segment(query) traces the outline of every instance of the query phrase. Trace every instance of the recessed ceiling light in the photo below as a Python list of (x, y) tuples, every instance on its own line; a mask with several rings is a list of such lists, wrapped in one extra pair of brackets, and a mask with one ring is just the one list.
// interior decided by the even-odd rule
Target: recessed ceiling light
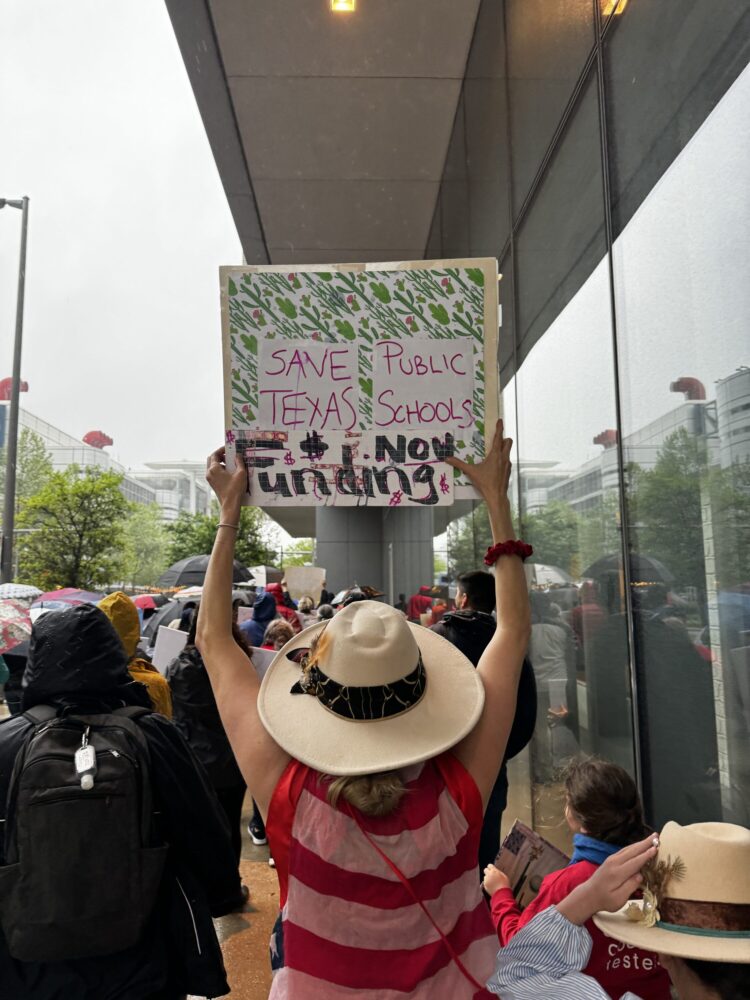
[(356, 12), (356, 0), (330, 0), (330, 4), (332, 12)]

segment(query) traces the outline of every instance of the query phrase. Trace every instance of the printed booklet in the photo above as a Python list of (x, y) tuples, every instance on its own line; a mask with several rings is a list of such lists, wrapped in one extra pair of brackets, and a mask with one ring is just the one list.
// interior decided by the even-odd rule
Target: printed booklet
[(568, 856), (517, 819), (505, 838), (495, 861), (495, 865), (508, 876), (516, 902), (523, 908), (534, 899), (538, 892), (543, 878), (548, 874), (566, 867), (570, 860)]

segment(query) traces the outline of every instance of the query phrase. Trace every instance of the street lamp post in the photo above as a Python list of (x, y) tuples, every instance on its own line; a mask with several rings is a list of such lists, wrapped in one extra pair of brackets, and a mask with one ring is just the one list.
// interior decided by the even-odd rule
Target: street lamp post
[(14, 348), (12, 384), (8, 430), (2, 545), (0, 560), (0, 582), (11, 582), (13, 577), (13, 548), (15, 513), (15, 495), (18, 434), (21, 360), (27, 241), (27, 233), (29, 198), (25, 196), (21, 200), (0, 199), (0, 210), (6, 206), (22, 210), (22, 222)]

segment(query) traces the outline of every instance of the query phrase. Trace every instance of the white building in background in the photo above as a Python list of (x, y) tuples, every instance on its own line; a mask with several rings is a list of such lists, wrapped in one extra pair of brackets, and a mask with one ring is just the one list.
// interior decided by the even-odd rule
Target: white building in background
[[(27, 428), (39, 436), (51, 458), (54, 471), (61, 471), (74, 464), (82, 468), (98, 468), (104, 471), (111, 471), (124, 476), (121, 488), (123, 494), (129, 501), (147, 504), (156, 502), (155, 491), (146, 484), (141, 483), (123, 466), (104, 450), (88, 444), (21, 408), (19, 412), (19, 432)], [(8, 402), (0, 405), (9, 406)]]
[(132, 472), (131, 475), (140, 483), (155, 491), (156, 501), (162, 509), (165, 520), (170, 521), (175, 520), (180, 512), (197, 513), (208, 513), (210, 505), (211, 496), (209, 488), (205, 480), (205, 463), (182, 461), (146, 462), (146, 470)]
[(737, 462), (750, 462), (750, 367), (743, 366), (732, 374), (716, 383), (716, 405), (722, 468), (727, 468)]
[[(102, 448), (88, 444), (21, 408), (19, 412), (19, 432), (26, 428), (39, 435), (50, 457), (55, 471), (61, 471), (74, 464), (82, 468), (95, 468), (123, 475), (121, 490), (128, 501), (146, 504), (156, 503), (161, 509), (165, 521), (174, 521), (180, 512), (208, 512), (210, 501), (209, 489), (205, 481), (205, 468), (202, 463), (184, 461), (147, 463), (144, 470), (127, 469)], [(8, 402), (0, 401), (0, 407), (10, 407)]]
[[(672, 391), (686, 394), (685, 401), (622, 439), (625, 465), (634, 463), (646, 470), (654, 468), (665, 443), (673, 434), (682, 429), (693, 439), (704, 439), (707, 448), (709, 465), (730, 468), (733, 464), (750, 462), (750, 367), (743, 367), (716, 382), (716, 400), (706, 400), (704, 386), (695, 379), (683, 378), (672, 384)], [(520, 462), (523, 510), (528, 514), (538, 513), (549, 501), (562, 500), (579, 513), (598, 506), (604, 496), (617, 493), (618, 484), (617, 436), (614, 430), (604, 430), (592, 442), (603, 446), (602, 452), (573, 471), (551, 462)]]

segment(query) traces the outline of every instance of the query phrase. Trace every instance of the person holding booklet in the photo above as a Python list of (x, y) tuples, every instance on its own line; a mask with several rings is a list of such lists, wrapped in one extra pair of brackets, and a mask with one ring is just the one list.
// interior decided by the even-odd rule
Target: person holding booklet
[[(574, 762), (569, 766), (565, 781), (565, 818), (574, 835), (574, 854), (568, 867), (545, 876), (535, 899), (521, 911), (514, 898), (507, 876), (492, 864), (485, 868), (484, 886), (491, 899), (491, 911), (501, 945), (505, 945), (539, 913), (565, 899), (573, 890), (591, 877), (606, 859), (624, 847), (639, 841), (650, 832), (644, 822), (641, 803), (635, 783), (624, 769), (613, 763), (589, 757)], [(628, 989), (635, 989), (644, 1000), (670, 1000), (669, 978), (653, 953), (614, 946), (590, 920), (586, 926), (594, 942), (585, 972), (595, 978), (611, 997), (617, 998)]]
[(231, 635), (231, 572), (235, 536), (248, 483), (244, 467), (229, 471), (221, 448), (210, 457), (207, 478), (221, 502), (221, 518), (203, 592), (197, 639), (235, 755), (262, 815), (281, 884), (281, 933), (274, 936), (272, 956), (275, 972), (270, 997), (379, 998), (399, 994), (415, 999), (477, 1000), (488, 995), (485, 985), (494, 967), (497, 943), (475, 871), (482, 816), (502, 760), (514, 715), (518, 680), (530, 631), (528, 596), (522, 561), (531, 548), (515, 538), (508, 496), (511, 441), (504, 438), (500, 421), (485, 460), (472, 466), (451, 458), (468, 476), (487, 502), (494, 543), (486, 557), (494, 564), (499, 623), (476, 669), (458, 649), (429, 630), (408, 623), (399, 610), (376, 601), (358, 600), (296, 636), (277, 653), (261, 684)]
[[(657, 953), (678, 1000), (748, 1000), (750, 985), (750, 830), (733, 824), (713, 822), (684, 826), (670, 821), (657, 838), (653, 835), (608, 857), (597, 870), (562, 901), (536, 915), (498, 954), (497, 970), (487, 985), (490, 992), (509, 1000), (639, 1000), (636, 974), (631, 967), (628, 992), (608, 994), (592, 977), (580, 973), (591, 953), (592, 939), (586, 928), (592, 920), (605, 935), (613, 955), (624, 955), (630, 947)], [(637, 890), (642, 897), (637, 902), (630, 899)]]

